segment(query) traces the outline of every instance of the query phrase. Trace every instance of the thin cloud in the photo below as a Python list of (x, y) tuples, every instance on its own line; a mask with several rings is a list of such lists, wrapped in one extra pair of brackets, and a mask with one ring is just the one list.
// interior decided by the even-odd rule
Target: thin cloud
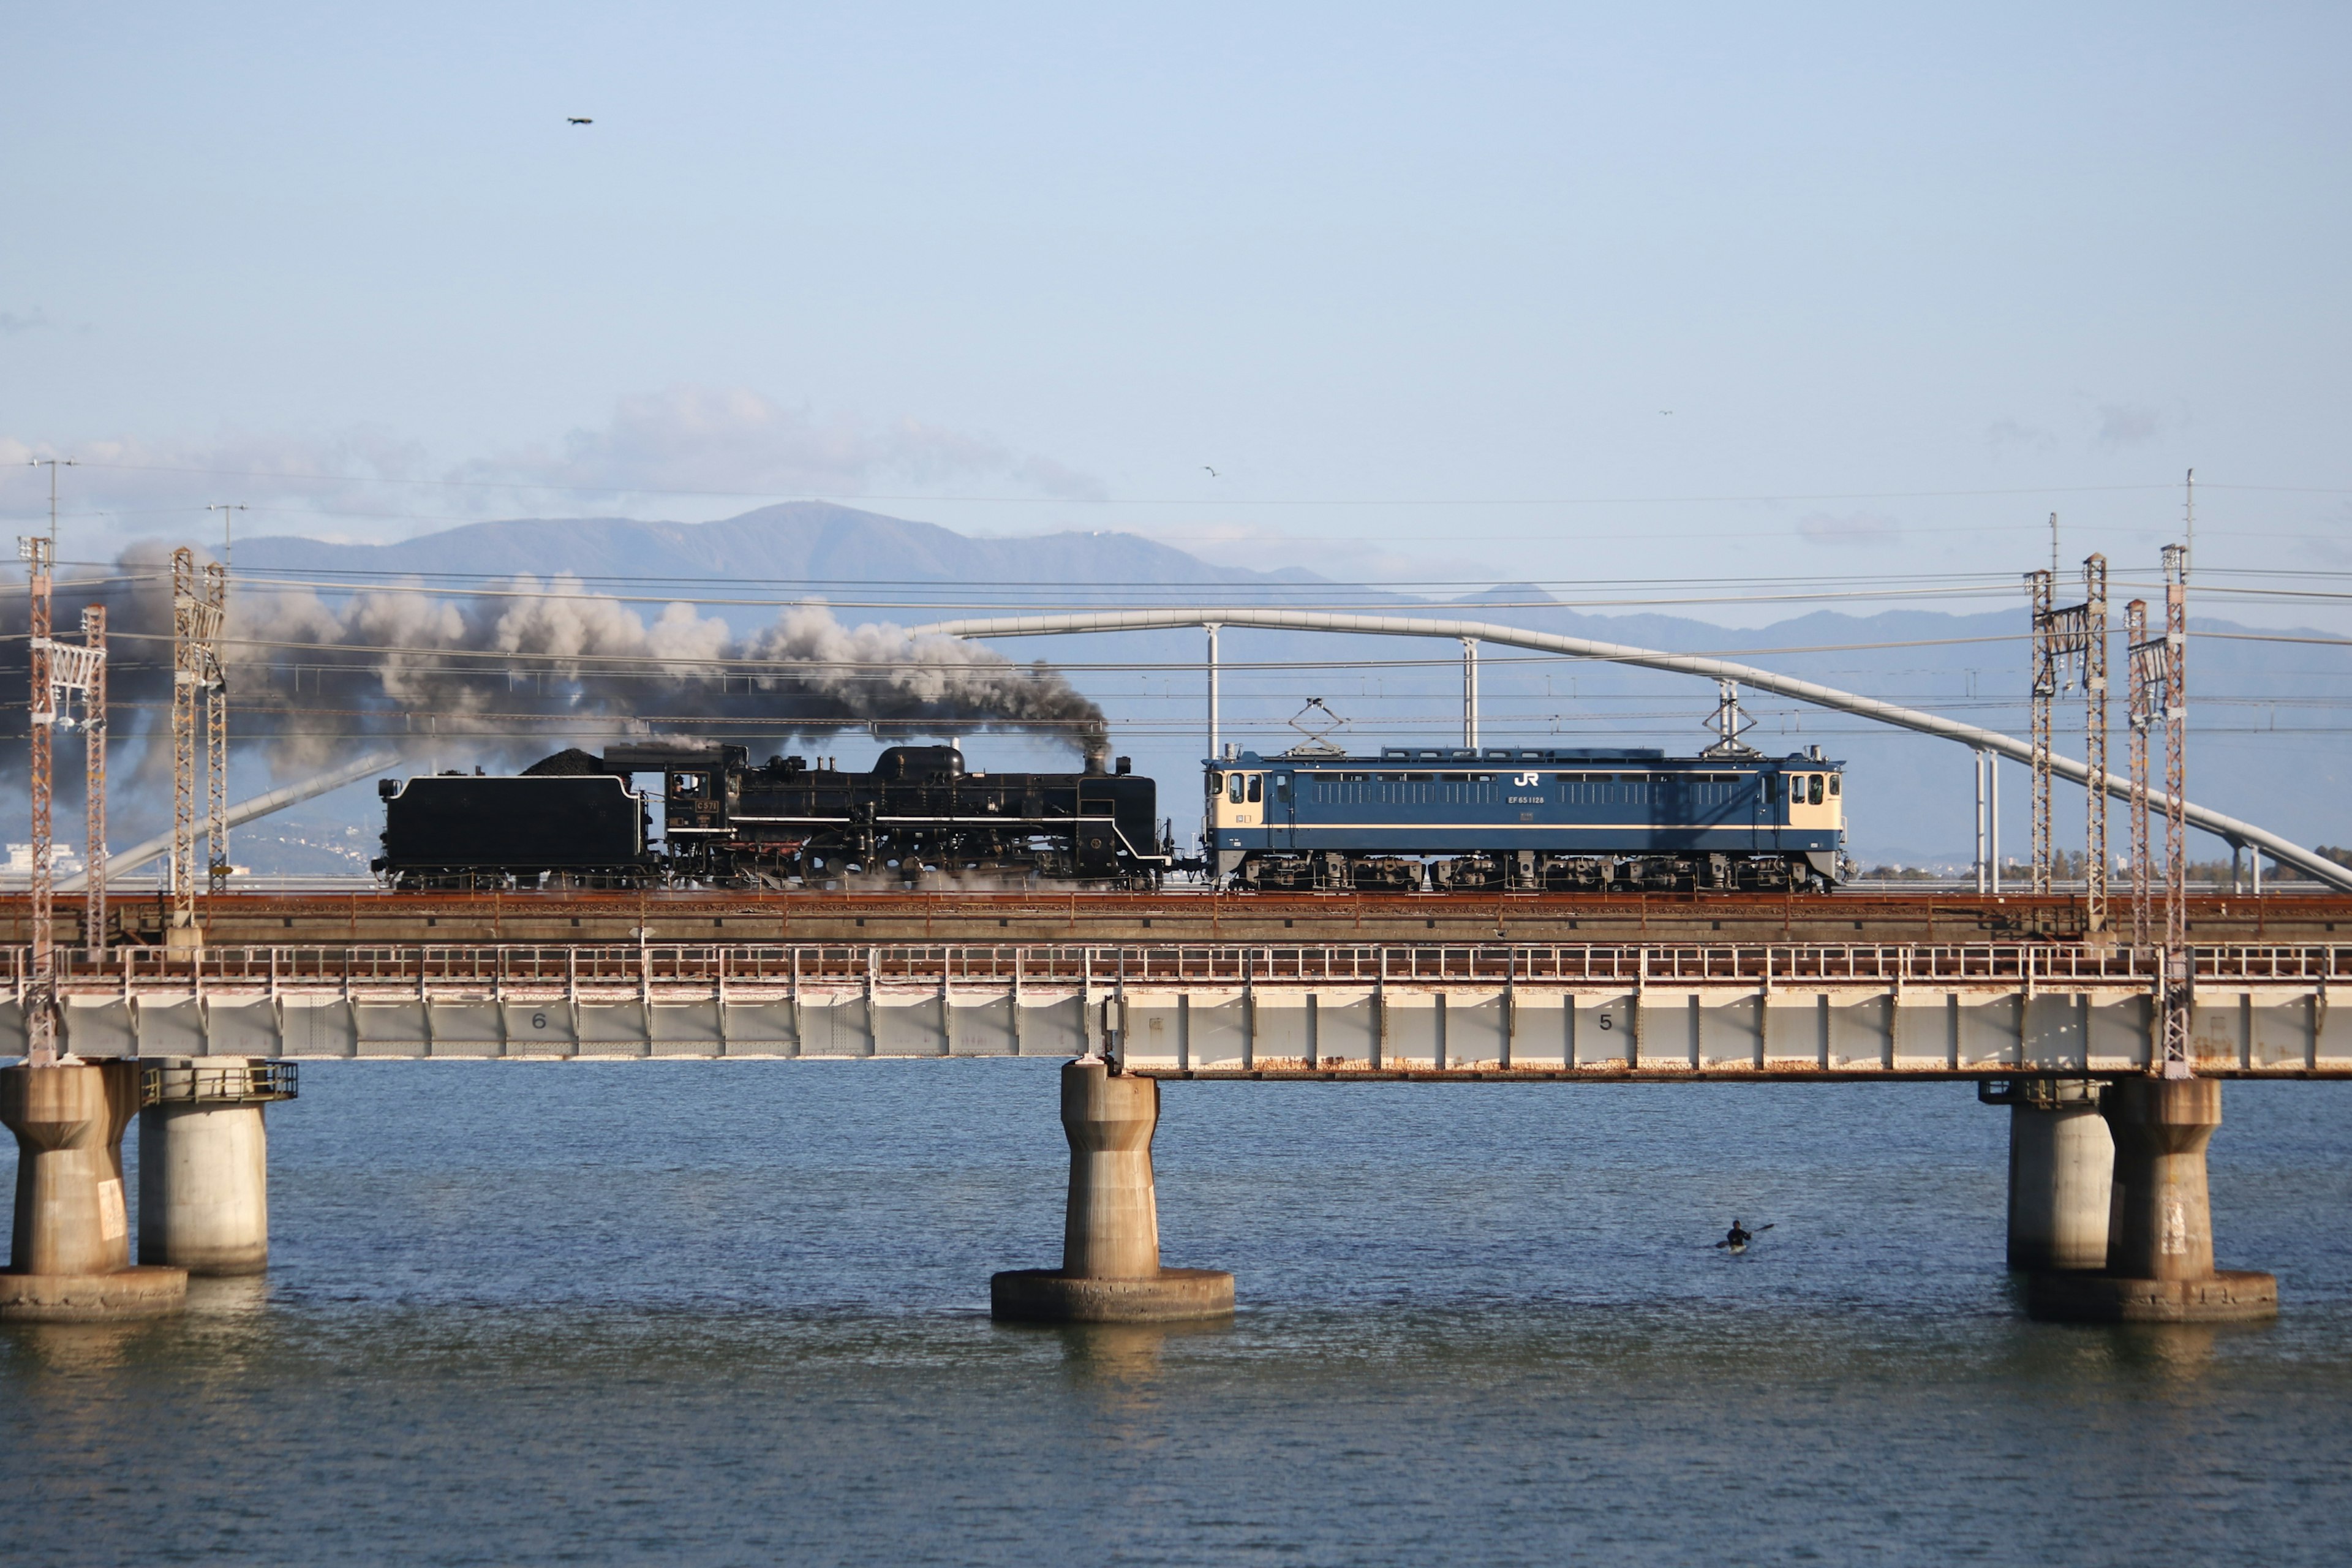
[(907, 418), (877, 425), (841, 416), (821, 417), (806, 405), (788, 406), (752, 391), (682, 385), (622, 399), (604, 425), (573, 429), (556, 443), (520, 448), (463, 465), (451, 478), (625, 494), (683, 490), (724, 491), (744, 495), (853, 496), (875, 490), (1010, 479), (1057, 499), (1097, 499), (1105, 492), (1099, 480), (1045, 458), (1017, 452), (992, 438)]
[(620, 401), (609, 420), (550, 441), (448, 465), (433, 461), (422, 445), (370, 426), (323, 434), (228, 430), (209, 438), (126, 437), (51, 442), (0, 435), (0, 510), (22, 519), (46, 509), (47, 479), (29, 465), (52, 457), (77, 460), (61, 485), (65, 511), (120, 542), (157, 532), (217, 538), (220, 521), (203, 510), (208, 501), (248, 506), (237, 531), (362, 539), (394, 536), (492, 517), (604, 510), (629, 498), (656, 498), (671, 515), (723, 510), (736, 500), (920, 490), (966, 485), (1025, 488), (1043, 499), (1098, 500), (1106, 493), (1098, 479), (1045, 456), (1018, 451), (992, 438), (908, 419), (875, 423), (819, 416), (746, 390), (676, 387)]
[(229, 431), (208, 440), (128, 437), (43, 443), (0, 435), (0, 509), (20, 516), (46, 506), (48, 475), (30, 466), (55, 458), (76, 464), (60, 478), (61, 511), (79, 520), (97, 519), (107, 532), (131, 535), (173, 532), (210, 537), (218, 534), (218, 520), (204, 510), (209, 501), (252, 507), (255, 518), (239, 525), (247, 532), (272, 511), (377, 513), (399, 510), (409, 498), (385, 490), (383, 481), (416, 479), (428, 473), (423, 447), (376, 429), (359, 428), (324, 437)]
[(0, 311), (0, 336), (15, 336), (52, 326), (52, 321), (45, 310), (36, 310), (29, 316), (8, 311)]

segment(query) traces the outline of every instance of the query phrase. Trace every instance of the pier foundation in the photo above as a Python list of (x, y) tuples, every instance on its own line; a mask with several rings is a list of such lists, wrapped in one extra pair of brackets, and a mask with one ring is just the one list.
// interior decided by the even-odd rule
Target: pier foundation
[(2007, 1260), (2011, 1268), (2028, 1272), (2102, 1269), (2107, 1258), (2115, 1143), (2100, 1108), (2101, 1085), (2091, 1081), (2018, 1079), (2011, 1084)]
[(9, 1268), (0, 1275), (0, 1321), (90, 1321), (154, 1316), (184, 1306), (188, 1275), (183, 1268), (132, 1266), (121, 1154), (121, 1138), (142, 1098), (142, 1068), (135, 1060), (16, 1067), (0, 1070), (0, 1120), (17, 1140), (19, 1155)]
[(992, 1278), (992, 1315), (1001, 1321), (1055, 1322), (1146, 1322), (1224, 1316), (1234, 1310), (1234, 1277), (1223, 1271), (1162, 1268), (1160, 1260), (1155, 1185), (1150, 1151), (1159, 1112), (1160, 1085), (1156, 1079), (1115, 1074), (1104, 1059), (1086, 1058), (1066, 1064), (1061, 1073), (1061, 1118), (1072, 1154), (1062, 1268), (1000, 1272)]
[(2053, 1271), (2030, 1277), (2028, 1309), (2036, 1317), (2058, 1321), (2210, 1322), (2266, 1319), (2277, 1313), (2276, 1279), (2267, 1273), (2215, 1269), (2208, 1183), (2207, 1146), (2221, 1120), (2221, 1082), (2210, 1079), (2168, 1079), (2133, 1076), (2109, 1084), (2101, 1102), (2114, 1142), (2114, 1173), (2105, 1268), (2096, 1272)]
[(196, 1276), (244, 1275), (265, 1271), (268, 1254), (268, 1164), (264, 1102), (283, 1096), (269, 1063), (256, 1060), (172, 1058), (153, 1068), (157, 1093), (140, 1113), (140, 1188), (138, 1256), (142, 1264), (177, 1266)]

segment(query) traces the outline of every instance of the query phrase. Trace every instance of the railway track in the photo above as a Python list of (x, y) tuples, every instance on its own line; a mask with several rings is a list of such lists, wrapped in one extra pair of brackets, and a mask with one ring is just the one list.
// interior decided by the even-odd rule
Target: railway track
[[(1865, 891), (1822, 894), (1683, 893), (1601, 897), (1567, 894), (1374, 895), (1033, 892), (269, 892), (226, 894), (199, 900), (208, 942), (217, 945), (709, 942), (1328, 942), (1442, 943), (1495, 941), (1609, 943), (1959, 943), (2085, 941), (2083, 902), (2075, 897)], [(2200, 944), (2319, 942), (2352, 936), (2352, 895), (2274, 891), (2191, 896), (2188, 914), (2191, 940)], [(165, 913), (152, 893), (125, 897), (111, 906), (109, 942), (160, 945)], [(20, 944), (30, 938), (26, 899), (0, 894), (0, 941)], [(58, 941), (82, 946), (78, 901), (59, 903)], [(2130, 942), (2128, 901), (2115, 910), (2116, 942)]]

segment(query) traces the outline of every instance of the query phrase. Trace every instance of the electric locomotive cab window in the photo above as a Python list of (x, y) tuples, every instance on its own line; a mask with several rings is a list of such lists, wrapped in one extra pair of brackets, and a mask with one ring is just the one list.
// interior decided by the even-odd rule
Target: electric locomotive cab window
[(1828, 777), (1828, 794), (1833, 799), (1839, 797), (1842, 775), (1831, 773)]
[(1247, 801), (1251, 804), (1258, 804), (1262, 802), (1263, 789), (1263, 775), (1253, 773), (1247, 776)]
[(1244, 799), (1244, 778), (1243, 774), (1236, 773), (1227, 775), (1227, 798), (1231, 804), (1242, 804)]
[(1273, 786), (1275, 798), (1278, 801), (1287, 800), (1289, 794), (1290, 781), (1288, 775), (1279, 774), (1274, 776)]
[(1819, 774), (1809, 775), (1808, 805), (1818, 805), (1824, 803), (1824, 783), (1823, 776)]

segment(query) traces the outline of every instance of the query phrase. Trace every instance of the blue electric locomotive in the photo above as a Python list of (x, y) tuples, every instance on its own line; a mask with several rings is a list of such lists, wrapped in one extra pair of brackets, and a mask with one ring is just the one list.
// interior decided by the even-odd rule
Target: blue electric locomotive
[(1205, 763), (1208, 809), (1204, 836), (1218, 876), (1244, 888), (1566, 890), (1823, 888), (1839, 880), (1844, 841), (1841, 763), (1824, 759), (1818, 748), (1776, 759), (1751, 752), (1671, 758), (1659, 749), (1387, 748), (1374, 758), (1307, 752), (1268, 757), (1244, 751)]

